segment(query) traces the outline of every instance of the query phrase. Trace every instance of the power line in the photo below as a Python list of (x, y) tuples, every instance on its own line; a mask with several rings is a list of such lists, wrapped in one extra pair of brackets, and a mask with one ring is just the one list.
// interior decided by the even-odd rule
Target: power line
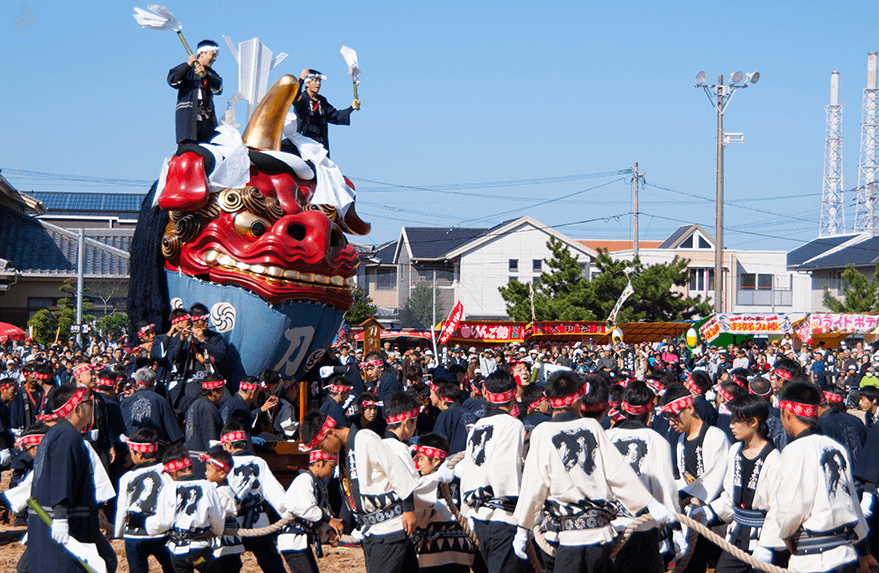
[[(384, 186), (400, 188), (402, 193), (406, 190), (419, 190), (435, 192), (446, 192), (456, 189), (475, 189), (547, 184), (613, 176), (631, 174), (632, 168), (619, 170), (586, 174), (528, 179), (483, 182), (479, 183), (466, 183), (420, 186), (407, 185), (377, 181), (363, 178), (353, 177), (351, 179)], [(502, 198), (504, 196), (494, 196)]]

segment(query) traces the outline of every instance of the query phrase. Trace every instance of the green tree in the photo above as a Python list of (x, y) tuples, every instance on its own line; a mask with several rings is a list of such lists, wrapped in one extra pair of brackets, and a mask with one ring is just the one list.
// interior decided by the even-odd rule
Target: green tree
[(352, 307), (344, 314), (345, 323), (349, 326), (357, 326), (367, 319), (369, 315), (376, 314), (377, 308), (370, 296), (367, 294), (365, 289), (359, 288), (355, 288), (354, 293), (354, 302)]
[[(58, 302), (58, 310), (51, 312), (45, 308), (35, 314), (28, 322), (28, 326), (34, 326), (35, 339), (41, 344), (45, 345), (53, 343), (57, 336), (58, 341), (66, 340), (70, 335), (70, 327), (76, 324), (76, 286), (69, 280), (65, 280), (59, 288), (64, 295)], [(85, 298), (86, 291), (84, 289), (83, 313), (82, 320), (84, 325), (93, 321), (95, 317), (86, 313), (95, 306)]]
[(127, 314), (115, 311), (97, 319), (95, 323), (95, 327), (99, 334), (107, 340), (120, 338), (126, 332), (129, 327), (129, 318)]
[(444, 312), (442, 306), (431, 285), (426, 282), (420, 282), (411, 293), (409, 299), (406, 303), (405, 307), (417, 323), (419, 327), (428, 329), (433, 327), (433, 310), (434, 298), (436, 305), (436, 313), (437, 321), (444, 317)]
[[(643, 265), (640, 260), (613, 260), (605, 250), (599, 252), (594, 264), (599, 273), (592, 281), (584, 276), (579, 262), (563, 242), (551, 237), (547, 244), (553, 255), (546, 262), (547, 271), (543, 273), (534, 293), (534, 314), (537, 321), (556, 320), (606, 320), (629, 280), (631, 280), (634, 292), (622, 307), (617, 317), (617, 322), (660, 321), (678, 321), (711, 314), (711, 305), (699, 297), (691, 298), (674, 291), (673, 287), (683, 287), (688, 279), (687, 260), (678, 258), (667, 264)], [(531, 320), (531, 304), (528, 285), (512, 282), (498, 289), (506, 302), (508, 314), (515, 320)]]
[(879, 310), (879, 263), (877, 261), (873, 279), (868, 281), (865, 275), (857, 270), (852, 264), (847, 264), (841, 278), (849, 285), (842, 290), (843, 302), (831, 295), (828, 287), (824, 285), (823, 303), (831, 312), (874, 312)]

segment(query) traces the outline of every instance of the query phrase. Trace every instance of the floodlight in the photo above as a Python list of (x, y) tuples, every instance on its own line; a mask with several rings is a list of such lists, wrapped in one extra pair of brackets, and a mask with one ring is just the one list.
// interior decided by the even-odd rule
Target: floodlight
[(706, 71), (699, 71), (696, 76), (696, 83), (698, 84), (702, 84), (708, 79), (708, 75)]
[(737, 84), (741, 82), (744, 78), (744, 74), (740, 71), (735, 71), (737, 72), (732, 73), (730, 79), (730, 84)]
[(751, 73), (747, 74), (748, 80), (748, 82), (752, 84), (756, 84), (759, 80), (760, 76), (759, 72), (753, 72), (755, 73)]

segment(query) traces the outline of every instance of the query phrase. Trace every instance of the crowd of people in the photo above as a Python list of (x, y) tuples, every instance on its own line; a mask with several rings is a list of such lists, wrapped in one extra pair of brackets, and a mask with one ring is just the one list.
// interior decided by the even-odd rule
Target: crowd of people
[[(123, 538), (130, 572), (148, 571), (151, 554), (164, 571), (241, 571), (241, 554), (250, 550), (263, 571), (318, 571), (322, 544), (349, 534), (362, 545), (368, 571), (526, 571), (526, 552), (535, 551), (545, 571), (662, 571), (688, 553), (687, 571), (748, 571), (752, 567), (700, 536), (692, 548), (673, 514), (683, 512), (706, 525), (725, 528), (728, 542), (762, 560), (804, 571), (868, 571), (875, 567), (874, 491), (879, 479), (879, 386), (872, 370), (879, 356), (865, 343), (794, 348), (793, 340), (753, 341), (720, 349), (681, 340), (600, 346), (581, 342), (537, 342), (479, 349), (452, 344), (437, 355), (429, 348), (391, 344), (365, 355), (360, 347), (341, 342), (300, 380), (284, 380), (271, 369), (237, 381), (229, 380), (224, 338), (209, 328), (207, 308), (199, 303), (172, 311), (164, 334), (152, 324), (138, 324), (136, 344), (92, 338), (85, 345), (8, 342), (0, 352), (5, 369), (0, 378), (0, 468), (12, 471), (11, 487), (4, 495), (8, 520), (28, 527), (27, 547), (19, 571), (76, 571), (78, 566), (62, 545), (71, 538), (94, 544), (112, 572), (118, 559), (106, 539)], [(261, 456), (274, 441), (297, 441), (310, 460), (286, 490)], [(649, 517), (611, 560), (610, 548), (615, 535), (644, 514)], [(275, 533), (252, 537), (237, 536), (237, 530), (261, 528), (286, 516), (291, 521)], [(54, 521), (47, 527), (24, 502), (32, 496)], [(308, 412), (299, 412), (301, 381), (308, 387)], [(479, 544), (474, 544), (455, 514), (460, 511)], [(847, 411), (846, 400), (861, 409), (859, 416)]]

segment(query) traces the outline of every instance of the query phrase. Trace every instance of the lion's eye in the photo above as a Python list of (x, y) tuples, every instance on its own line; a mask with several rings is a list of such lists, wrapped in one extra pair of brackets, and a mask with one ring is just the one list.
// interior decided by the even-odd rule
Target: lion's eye
[(237, 232), (242, 235), (257, 238), (261, 236), (267, 232), (271, 226), (270, 222), (249, 212), (242, 212), (234, 215), (234, 225)]

